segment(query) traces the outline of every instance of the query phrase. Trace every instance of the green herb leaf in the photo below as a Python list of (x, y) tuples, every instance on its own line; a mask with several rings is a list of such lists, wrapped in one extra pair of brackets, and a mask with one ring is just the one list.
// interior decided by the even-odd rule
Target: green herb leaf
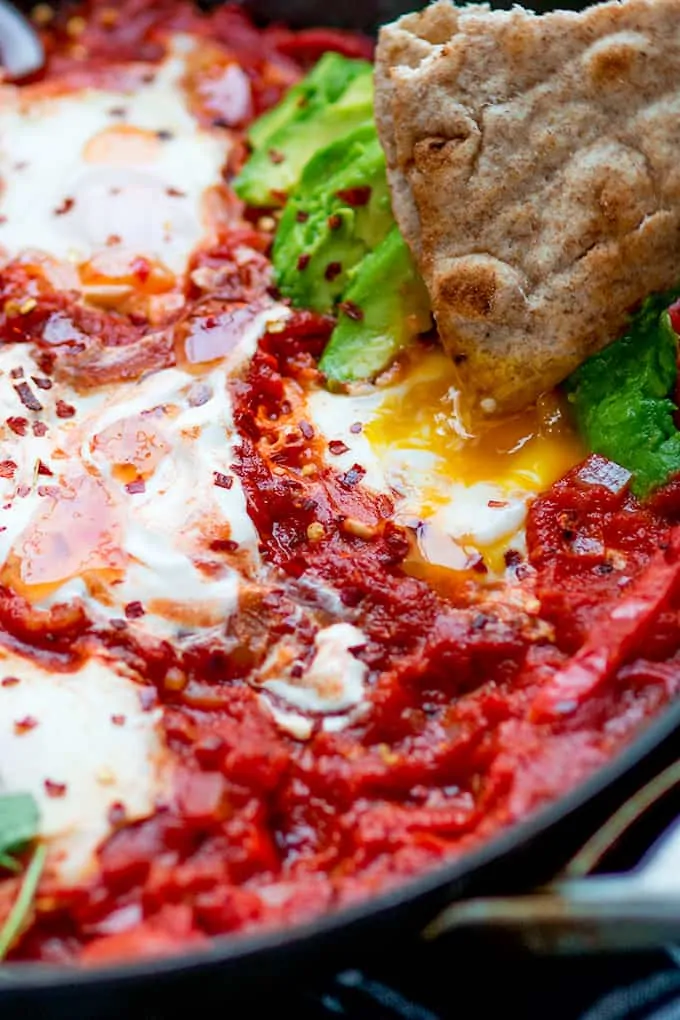
[(0, 867), (13, 872), (17, 873), (21, 871), (21, 864), (13, 857), (7, 854), (0, 854)]
[(38, 832), (39, 818), (38, 806), (32, 795), (24, 793), (0, 794), (0, 858), (13, 854), (34, 839)]
[(625, 467), (633, 476), (631, 489), (642, 498), (680, 471), (680, 433), (673, 422), (676, 406), (670, 398), (677, 380), (677, 353), (678, 339), (672, 328), (667, 310), (679, 293), (675, 291), (650, 297), (632, 319), (625, 334), (601, 352), (591, 357), (567, 380), (566, 388), (575, 412), (578, 428), (590, 449)]
[(44, 867), (47, 851), (43, 843), (36, 847), (25, 873), (19, 893), (11, 910), (0, 932), (0, 960), (4, 959), (25, 926), (30, 914), (38, 885)]

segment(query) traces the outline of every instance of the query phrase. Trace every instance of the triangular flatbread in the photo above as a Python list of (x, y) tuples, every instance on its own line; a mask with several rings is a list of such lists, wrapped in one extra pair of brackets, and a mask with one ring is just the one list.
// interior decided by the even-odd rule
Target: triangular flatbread
[(680, 281), (680, 0), (627, 0), (597, 5), (579, 13), (560, 11), (539, 15), (520, 9), (493, 11), (486, 5), (459, 7), (441, 0), (420, 13), (407, 16), (381, 30), (376, 63), (376, 110), (379, 133), (386, 152), (395, 214), (428, 285), (442, 341), (458, 365), (466, 392), (487, 412), (516, 410), (561, 381), (587, 357), (618, 336), (628, 313), (647, 295)]

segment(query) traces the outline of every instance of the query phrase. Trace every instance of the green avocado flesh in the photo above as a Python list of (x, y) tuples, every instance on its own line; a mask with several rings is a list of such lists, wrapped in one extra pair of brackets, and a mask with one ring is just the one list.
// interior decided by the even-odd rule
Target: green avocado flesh
[(254, 123), (248, 134), (253, 153), (234, 183), (237, 193), (246, 203), (260, 207), (284, 204), (271, 253), (276, 283), (281, 295), (295, 306), (339, 317), (319, 366), (331, 385), (374, 379), (419, 334), (431, 328), (428, 294), (393, 217), (384, 156), (373, 120), (372, 65), (329, 53), (279, 104)]
[(426, 332), (430, 325), (429, 298), (424, 285), (416, 272), (410, 252), (395, 224), (375, 250), (364, 258), (354, 273), (340, 309), (339, 321), (323, 354), (319, 367), (330, 381), (349, 382), (372, 379), (385, 369), (418, 333)]
[(252, 124), (248, 137), (253, 153), (233, 184), (236, 194), (249, 205), (263, 207), (280, 206), (297, 183), (304, 166), (319, 148), (329, 144), (373, 117), (373, 91), (372, 66), (368, 61), (352, 60), (335, 53), (326, 53), (304, 80), (290, 90), (282, 102)]
[(358, 262), (383, 239), (394, 223), (385, 173), (385, 160), (373, 125), (368, 123), (321, 150), (307, 163), (298, 186), (290, 197), (279, 225), (273, 250), (273, 260), (277, 284), (282, 294), (296, 304), (322, 313), (331, 312), (348, 285), (351, 272)]
[(679, 288), (672, 292), (648, 298), (632, 319), (626, 332), (622, 337), (586, 361), (565, 383), (568, 398), (573, 407), (578, 428), (590, 449), (620, 464), (632, 473), (631, 490), (642, 498), (680, 471), (680, 434), (674, 423), (675, 404), (670, 398), (677, 381), (677, 336), (672, 328), (668, 308), (680, 293)]

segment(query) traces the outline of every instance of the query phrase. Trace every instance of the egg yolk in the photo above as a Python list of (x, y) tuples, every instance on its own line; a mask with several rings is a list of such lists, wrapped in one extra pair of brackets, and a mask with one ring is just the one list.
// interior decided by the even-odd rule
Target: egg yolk
[[(417, 481), (416, 472), (408, 479), (416, 484), (416, 518), (413, 522), (412, 552), (403, 565), (408, 572), (425, 578), (443, 591), (455, 590), (468, 579), (504, 574), (508, 549), (522, 548), (524, 517), (532, 495), (545, 490), (587, 454), (571, 423), (565, 402), (557, 392), (547, 393), (534, 405), (515, 415), (476, 421), (472, 435), (462, 424), (454, 365), (440, 349), (420, 353), (417, 362), (406, 367), (404, 377), (388, 389), (363, 431), (377, 457), (385, 458), (414, 451), (430, 455), (432, 467)], [(461, 485), (469, 491), (468, 497), (461, 490)]]
[(404, 383), (388, 394), (364, 429), (367, 438), (377, 453), (391, 449), (407, 448), (426, 451), (438, 457), (438, 472), (452, 481), (470, 485), (481, 482), (489, 482), (507, 491), (518, 490), (534, 493), (547, 488), (587, 454), (569, 420), (565, 402), (554, 392), (544, 395), (537, 404), (515, 415), (477, 422), (475, 434), (466, 433), (457, 410), (458, 395), (454, 366), (443, 352), (435, 349), (427, 352), (409, 372)]

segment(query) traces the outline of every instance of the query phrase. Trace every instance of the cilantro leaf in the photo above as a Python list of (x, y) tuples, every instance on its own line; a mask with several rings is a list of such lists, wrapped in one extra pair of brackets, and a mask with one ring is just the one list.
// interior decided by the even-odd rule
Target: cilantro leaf
[(667, 309), (680, 293), (680, 289), (648, 298), (631, 321), (623, 336), (587, 361), (567, 380), (565, 387), (574, 410), (578, 428), (592, 451), (620, 464), (633, 474), (632, 491), (641, 498), (666, 482), (671, 475), (680, 472), (680, 433), (673, 422), (676, 406), (670, 398), (677, 380), (677, 337), (672, 327)]
[[(38, 805), (32, 795), (23, 793), (0, 793), (0, 867), (16, 873), (22, 871), (22, 864), (13, 855), (24, 850), (37, 837), (39, 821)], [(26, 925), (47, 853), (45, 845), (37, 845), (24, 873), (18, 895), (0, 931), (0, 961), (4, 958)]]
[(39, 817), (38, 806), (32, 795), (24, 793), (6, 793), (0, 795), (0, 860), (10, 856), (32, 841), (38, 833)]
[(23, 929), (30, 915), (32, 906), (47, 855), (47, 850), (44, 844), (40, 844), (35, 849), (29, 864), (25, 872), (19, 893), (0, 932), (0, 960), (4, 959)]

